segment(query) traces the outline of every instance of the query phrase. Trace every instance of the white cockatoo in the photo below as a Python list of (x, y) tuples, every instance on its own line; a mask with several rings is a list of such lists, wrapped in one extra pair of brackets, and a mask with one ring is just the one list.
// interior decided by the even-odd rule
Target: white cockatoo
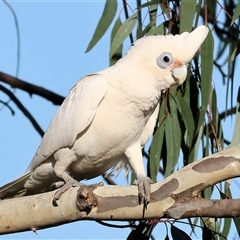
[(187, 66), (208, 34), (208, 27), (200, 26), (190, 33), (186, 32), (179, 35), (155, 36), (147, 36), (136, 41), (124, 57), (114, 65), (96, 73), (85, 76), (76, 83), (54, 116), (33, 158), (24, 175), (0, 188), (0, 199), (49, 191), (52, 186), (59, 188), (55, 194), (55, 200), (59, 199), (61, 193), (70, 187), (78, 185), (80, 180), (93, 178), (104, 173), (108, 170), (117, 166), (128, 164), (136, 174), (139, 193), (140, 202), (147, 203), (150, 197), (150, 180), (146, 175), (143, 162), (141, 149), (153, 132), (159, 108), (159, 100), (161, 93), (173, 85), (182, 84), (187, 77)]

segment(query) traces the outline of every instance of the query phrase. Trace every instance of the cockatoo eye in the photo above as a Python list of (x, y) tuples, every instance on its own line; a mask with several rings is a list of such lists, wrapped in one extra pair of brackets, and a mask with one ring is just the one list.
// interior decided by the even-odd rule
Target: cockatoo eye
[(173, 57), (171, 53), (167, 52), (163, 52), (157, 59), (157, 63), (160, 68), (165, 69), (170, 66), (173, 62)]

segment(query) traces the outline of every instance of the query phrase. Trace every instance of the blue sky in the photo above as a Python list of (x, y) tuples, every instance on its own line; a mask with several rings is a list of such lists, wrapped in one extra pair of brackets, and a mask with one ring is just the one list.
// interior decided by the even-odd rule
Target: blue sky
[[(108, 51), (110, 40), (109, 32), (98, 45), (90, 52), (86, 54), (84, 53), (93, 33), (104, 6), (104, 1), (74, 2), (65, 2), (53, 1), (49, 2), (17, 1), (9, 1), (17, 15), (20, 30), (21, 46), (20, 67), (19, 78), (54, 91), (64, 96), (68, 94), (69, 90), (76, 82), (81, 77), (85, 75), (102, 69), (108, 67)], [(24, 173), (41, 140), (41, 138), (14, 104), (11, 104), (16, 113), (13, 118), (8, 109), (0, 107), (1, 129), (0, 127), (1, 145), (1, 151), (0, 186)], [(12, 234), (4, 237), (13, 239), (22, 238), (32, 238), (36, 239), (49, 238), (112, 238), (112, 234), (118, 238), (125, 238), (130, 230), (117, 230), (104, 227), (94, 222), (86, 221), (82, 221), (40, 231), (36, 235), (30, 231), (25, 233)], [(17, 47), (16, 31), (12, 15), (8, 8), (0, 1), (0, 29), (1, 33), (0, 42), (0, 61), (1, 71), (15, 76), (17, 57), (16, 58)], [(53, 115), (58, 107), (38, 96), (30, 96), (21, 90), (17, 90), (16, 94), (23, 103), (38, 121), (42, 128), (46, 129)], [(7, 97), (2, 93), (0, 93), (1, 100), (7, 100)]]
[[(69, 90), (79, 78), (89, 73), (95, 72), (104, 68), (108, 67), (108, 53), (110, 42), (110, 32), (108, 32), (92, 51), (86, 54), (84, 53), (94, 31), (103, 9), (105, 1), (70, 1), (66, 2), (54, 1), (9, 1), (16, 13), (18, 20), (20, 32), (20, 65), (19, 78), (32, 83), (46, 88), (64, 96), (68, 94)], [(0, 186), (24, 173), (41, 140), (40, 136), (33, 128), (28, 121), (12, 102), (11, 106), (15, 111), (15, 116), (13, 117), (8, 109), (0, 105), (0, 120), (1, 124), (0, 133), (0, 165)], [(81, 221), (53, 228), (38, 231), (38, 236), (30, 231), (25, 233), (12, 234), (0, 238), (10, 239), (26, 238), (40, 239), (47, 238), (83, 238), (122, 239), (126, 239), (130, 229), (113, 229), (102, 226), (94, 222), (86, 221)], [(17, 54), (17, 45), (16, 30), (12, 14), (1, 0), (0, 5), (0, 71), (13, 75), (16, 73)], [(16, 95), (33, 115), (44, 130), (46, 129), (53, 115), (58, 107), (40, 97), (33, 95), (32, 97), (20, 90), (16, 90)], [(157, 230), (155, 236), (164, 236), (165, 226), (158, 233)], [(0, 99), (5, 100), (9, 99), (0, 91)], [(227, 120), (226, 124), (234, 125), (232, 121)], [(222, 102), (221, 109), (223, 110), (226, 102)], [(101, 177), (98, 180), (94, 179), (94, 182), (101, 180)], [(122, 174), (117, 178), (123, 178)], [(228, 132), (232, 133), (232, 129)]]

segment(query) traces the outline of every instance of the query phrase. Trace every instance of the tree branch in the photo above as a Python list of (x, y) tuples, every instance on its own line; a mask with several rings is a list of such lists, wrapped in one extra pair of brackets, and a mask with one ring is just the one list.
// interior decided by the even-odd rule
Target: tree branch
[(236, 106), (232, 108), (222, 112), (222, 113), (219, 114), (219, 118), (222, 120), (231, 115), (237, 114), (236, 113), (236, 109), (237, 111), (236, 107)]
[(24, 81), (12, 76), (2, 72), (0, 72), (0, 81), (1, 81), (10, 85), (11, 87), (20, 89), (29, 93), (30, 95), (35, 94), (44, 98), (50, 101), (54, 104), (57, 105), (61, 105), (65, 97), (64, 97), (46, 89), (42, 87), (28, 83), (29, 82)]
[(10, 97), (10, 98), (17, 106), (22, 112), (29, 120), (38, 133), (42, 136), (44, 135), (44, 132), (40, 126), (31, 114), (18, 99), (12, 92), (0, 84), (0, 90), (2, 91)]
[[(197, 199), (192, 199), (191, 201), (187, 202), (186, 210), (187, 210), (181, 217), (181, 218), (202, 217), (213, 217), (218, 218), (235, 217), (239, 217), (240, 215), (240, 199), (231, 199), (215, 200), (199, 198), (195, 198)], [(166, 217), (172, 217), (172, 212), (182, 211), (183, 206), (181, 205), (183, 204), (178, 204), (178, 206), (174, 207), (167, 212)]]
[[(142, 219), (142, 205), (138, 205), (138, 192), (136, 186), (110, 186), (98, 187), (87, 186), (79, 188), (73, 188), (64, 193), (58, 202), (58, 206), (54, 207), (52, 203), (54, 192), (49, 192), (41, 194), (5, 200), (0, 201), (0, 234), (4, 234), (50, 227), (79, 220), (138, 220)], [(240, 199), (210, 200), (202, 198), (200, 192), (206, 188), (224, 180), (240, 176), (240, 145), (217, 153), (188, 165), (165, 179), (162, 182), (151, 185), (151, 195), (150, 202), (144, 216), (147, 219), (166, 217), (176, 219), (191, 217), (233, 217), (240, 216)]]

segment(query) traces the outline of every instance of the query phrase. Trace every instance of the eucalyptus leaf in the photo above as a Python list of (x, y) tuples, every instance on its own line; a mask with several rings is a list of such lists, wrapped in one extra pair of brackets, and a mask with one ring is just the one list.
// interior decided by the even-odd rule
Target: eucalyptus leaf
[(123, 23), (119, 28), (112, 42), (110, 50), (110, 58), (112, 57), (115, 52), (116, 54), (116, 52), (123, 43), (123, 42), (130, 34), (135, 26), (137, 22), (137, 13), (135, 13), (124, 22)]
[(93, 48), (106, 32), (109, 27), (111, 24), (116, 14), (117, 8), (117, 0), (107, 0), (101, 17), (96, 28), (91, 40), (85, 52), (87, 53), (88, 52)]

